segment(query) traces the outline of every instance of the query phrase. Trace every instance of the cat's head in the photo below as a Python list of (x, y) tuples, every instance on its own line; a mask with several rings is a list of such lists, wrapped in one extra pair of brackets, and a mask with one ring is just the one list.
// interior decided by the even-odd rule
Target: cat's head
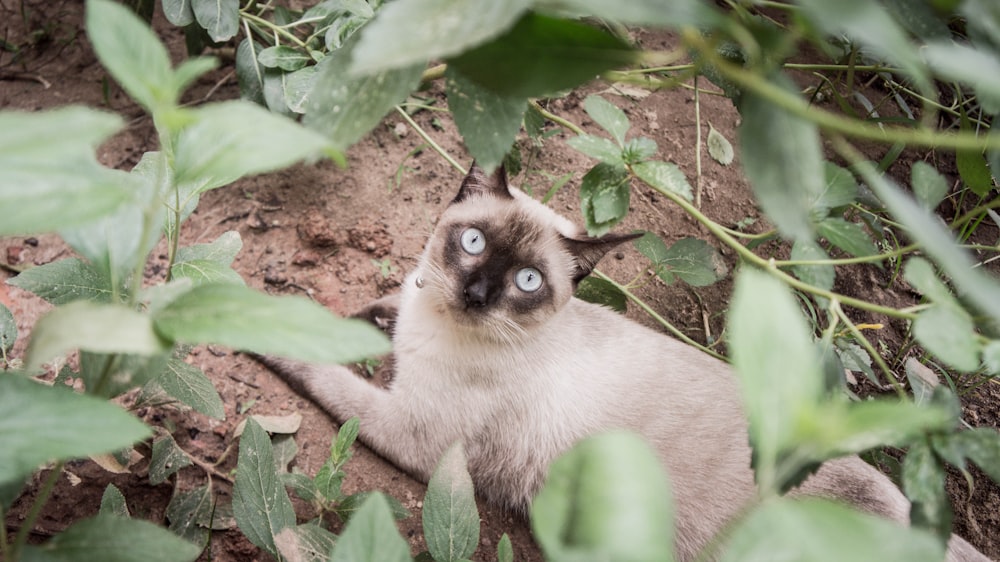
[(569, 301), (578, 283), (589, 274), (606, 252), (621, 243), (636, 238), (636, 234), (610, 235), (599, 238), (591, 238), (570, 221), (517, 189), (510, 189), (502, 166), (490, 177), (474, 164), (458, 193), (442, 215), (424, 251), (415, 280), (436, 314), (446, 317), (471, 335), (502, 341), (515, 341), (552, 317)]

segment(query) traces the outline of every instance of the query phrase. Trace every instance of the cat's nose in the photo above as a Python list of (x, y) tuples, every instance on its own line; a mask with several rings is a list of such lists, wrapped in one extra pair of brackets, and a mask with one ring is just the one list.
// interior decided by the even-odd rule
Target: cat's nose
[(465, 303), (467, 308), (483, 308), (488, 304), (489, 288), (489, 283), (485, 279), (481, 279), (466, 286), (464, 292)]

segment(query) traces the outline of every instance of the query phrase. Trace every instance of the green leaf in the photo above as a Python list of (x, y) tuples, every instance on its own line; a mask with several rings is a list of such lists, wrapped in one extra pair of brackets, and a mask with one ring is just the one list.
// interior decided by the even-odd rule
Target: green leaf
[(710, 156), (722, 165), (727, 166), (731, 164), (735, 158), (734, 150), (730, 142), (709, 123), (710, 129), (706, 142)]
[[(135, 562), (139, 560), (146, 562), (186, 562), (195, 560), (201, 552), (201, 547), (190, 543), (159, 526), (141, 519), (128, 519), (112, 515), (99, 515), (92, 518), (78, 521), (42, 545), (25, 548), (21, 560), (25, 562), (68, 562), (82, 560), (99, 560), (103, 562)], [(142, 545), (141, 551), (137, 551), (137, 545)]]
[(267, 434), (252, 417), (247, 420), (245, 431), (240, 439), (239, 455), (233, 492), (233, 507), (236, 520), (241, 530), (252, 543), (265, 550), (273, 556), (278, 556), (274, 540), (275, 535), (283, 529), (294, 526), (296, 522), (292, 505), (275, 471), (272, 447)]
[(781, 560), (808, 560), (812, 562), (842, 562), (846, 560), (905, 560), (909, 562), (930, 562), (942, 560), (945, 555), (943, 545), (931, 535), (923, 531), (906, 527), (872, 515), (863, 514), (841, 505), (826, 500), (811, 498), (775, 498), (753, 511), (736, 526), (728, 540), (720, 562), (732, 562), (754, 560), (775, 560), (775, 553), (780, 553)]
[(337, 541), (336, 535), (314, 523), (307, 523), (283, 529), (275, 538), (276, 545), (284, 560), (318, 562), (327, 562)]
[(277, 434), (272, 437), (272, 445), (276, 471), (280, 473), (287, 473), (289, 470), (289, 465), (298, 453), (298, 447), (292, 434)]
[(1000, 374), (1000, 340), (992, 340), (983, 347), (983, 361), (989, 373), (995, 376)]
[(407, 562), (411, 561), (408, 544), (399, 534), (394, 523), (391, 511), (382, 493), (374, 492), (365, 501), (348, 523), (334, 548), (332, 555), (332, 562)]
[(534, 3), (537, 8), (543, 9), (548, 7), (557, 10), (565, 10), (582, 15), (588, 15), (612, 21), (645, 26), (662, 26), (676, 29), (687, 26), (699, 28), (711, 28), (721, 24), (723, 20), (720, 14), (712, 8), (711, 4), (696, 0), (631, 0), (627, 2), (607, 2), (607, 0), (539, 0)]
[(853, 174), (848, 170), (826, 160), (824, 167), (825, 187), (812, 204), (812, 217), (817, 220), (821, 220), (829, 215), (831, 210), (851, 204), (858, 198), (858, 184)]
[(924, 296), (936, 303), (959, 306), (958, 302), (944, 283), (938, 277), (931, 263), (921, 257), (915, 257), (908, 260), (904, 268), (904, 278)]
[(170, 348), (153, 330), (153, 323), (149, 316), (120, 305), (99, 304), (86, 301), (76, 301), (56, 308), (45, 315), (35, 325), (26, 355), (26, 367), (28, 371), (33, 371), (46, 361), (76, 348), (97, 352), (154, 355)]
[(530, 13), (523, 17), (506, 33), (490, 42), (463, 53), (449, 61), (463, 75), (498, 94), (525, 98), (546, 96), (552, 92), (575, 87), (610, 69), (632, 63), (636, 59), (633, 50), (618, 38), (603, 31), (580, 22), (558, 19)]
[(912, 329), (914, 336), (924, 347), (951, 367), (962, 372), (971, 372), (977, 370), (980, 364), (979, 358), (980, 346), (972, 319), (966, 311), (956, 306), (944, 304), (937, 304), (921, 312), (913, 322)]
[(599, 237), (607, 233), (610, 229), (624, 218), (628, 211), (630, 195), (630, 183), (628, 174), (624, 167), (608, 164), (603, 162), (598, 164), (583, 176), (580, 188), (581, 206), (586, 222), (587, 231), (590, 236)]
[(333, 462), (328, 460), (319, 470), (313, 480), (316, 489), (322, 498), (329, 502), (335, 502), (339, 501), (344, 497), (342, 491), (342, 485), (345, 473), (334, 466)]
[(514, 562), (513, 550), (511, 541), (507, 533), (504, 533), (499, 541), (497, 549), (497, 562)]
[(246, 175), (258, 174), (282, 168), (304, 159), (314, 157), (330, 149), (331, 145), (326, 138), (292, 121), (272, 113), (254, 104), (240, 101), (202, 105), (191, 113), (195, 122), (183, 129), (177, 140), (175, 165), (178, 183), (191, 182), (222, 186)]
[(502, 2), (487, 0), (402, 0), (386, 4), (363, 30), (349, 71), (354, 75), (367, 74), (414, 65), (424, 66), (429, 60), (457, 54), (496, 37), (511, 27), (530, 4), (530, 0), (509, 0)]
[(931, 165), (923, 161), (917, 160), (911, 168), (911, 181), (914, 194), (917, 200), (925, 209), (933, 211), (947, 195), (949, 190), (946, 178), (942, 175)]
[(210, 283), (232, 283), (245, 285), (244, 281), (240, 275), (231, 268), (231, 264), (242, 247), (242, 241), (238, 231), (227, 231), (210, 244), (199, 244), (180, 248), (177, 253), (174, 264), (171, 269), (172, 277), (177, 278), (190, 278), (195, 285)]
[(337, 433), (336, 438), (331, 447), (330, 460), (338, 466), (343, 466), (352, 456), (350, 448), (358, 437), (360, 421), (357, 417), (352, 417), (342, 424)]
[(946, 22), (937, 14), (931, 3), (926, 0), (915, 1), (911, 0), (885, 0), (884, 5), (894, 18), (911, 33), (922, 40), (948, 38), (951, 34)]
[(829, 243), (854, 256), (859, 257), (869, 256), (879, 254), (869, 235), (860, 224), (849, 222), (841, 218), (829, 217), (819, 222), (816, 226), (820, 236), (826, 238)]
[[(339, 502), (336, 508), (336, 512), (346, 523), (354, 515), (369, 496), (378, 492), (369, 491), (352, 494)], [(396, 498), (387, 495), (383, 496), (387, 503), (395, 520), (401, 520), (409, 518), (411, 514)]]
[(182, 27), (186, 26), (194, 22), (194, 13), (191, 4), (191, 0), (162, 0), (163, 13), (168, 21), (175, 26)]
[(811, 332), (787, 288), (778, 281), (764, 273), (745, 268), (737, 277), (729, 317), (730, 347), (750, 425), (750, 438), (754, 451), (756, 480), (762, 490), (779, 490), (783, 485), (777, 470), (782, 450), (795, 445), (795, 430), (819, 400), (823, 391), (821, 362), (810, 336)]
[(954, 42), (946, 37), (943, 41), (937, 41), (921, 46), (919, 52), (930, 67), (937, 75), (948, 81), (960, 82), (971, 86), (975, 92), (977, 101), (981, 103), (986, 111), (992, 114), (1000, 111), (1000, 65), (995, 52), (987, 52), (985, 46), (967, 45)]
[(842, 0), (836, 3), (832, 3), (825, 0), (797, 0), (807, 18), (820, 29), (833, 36), (845, 35), (870, 49), (872, 53), (897, 65), (914, 80), (920, 89), (927, 92), (932, 86), (918, 54), (919, 50), (910, 42), (905, 33), (895, 22), (881, 3), (864, 0)]
[(567, 139), (567, 144), (576, 150), (588, 156), (599, 160), (607, 164), (617, 166), (622, 166), (624, 162), (622, 156), (622, 149), (615, 145), (611, 140), (601, 137), (585, 134)]
[(150, 484), (157, 485), (163, 482), (171, 475), (183, 468), (192, 464), (191, 457), (179, 447), (171, 435), (165, 434), (153, 439), (149, 468)]
[(632, 165), (632, 170), (640, 179), (658, 190), (676, 194), (688, 201), (693, 201), (692, 189), (684, 174), (676, 164), (658, 161), (647, 161), (637, 163)]
[(289, 72), (295, 71), (300, 69), (312, 62), (312, 58), (307, 54), (297, 49), (283, 45), (276, 45), (264, 49), (257, 55), (259, 63), (266, 68), (277, 68)]
[(119, 489), (113, 484), (108, 484), (103, 493), (99, 510), (99, 513), (103, 515), (113, 515), (126, 518), (130, 517), (125, 497)]
[(343, 150), (359, 140), (381, 121), (384, 116), (396, 105), (404, 100), (418, 86), (425, 64), (418, 64), (361, 76), (350, 75), (348, 70), (356, 43), (352, 39), (347, 45), (324, 58), (318, 65), (316, 84), (306, 109), (305, 122), (309, 127), (320, 132), (328, 138), (336, 149)]
[(870, 163), (861, 162), (857, 166), (857, 170), (866, 183), (885, 204), (891, 213), (906, 226), (910, 236), (923, 247), (924, 251), (938, 263), (951, 278), (956, 287), (968, 301), (990, 316), (996, 322), (1000, 322), (1000, 287), (992, 277), (974, 266), (974, 262), (966, 251), (955, 244), (952, 234), (939, 219), (904, 195), (898, 186), (874, 169)]
[(301, 473), (295, 472), (292, 473), (284, 472), (279, 475), (283, 486), (289, 488), (301, 499), (311, 503), (316, 503), (324, 501), (325, 499), (316, 488), (313, 478)]
[[(825, 290), (832, 289), (835, 278), (835, 268), (831, 265), (797, 265), (791, 267), (792, 271), (797, 278), (809, 284)], [(813, 241), (806, 241), (800, 240), (793, 243), (790, 260), (826, 260), (830, 258), (820, 245)]]
[(948, 409), (939, 407), (919, 406), (911, 402), (900, 402), (885, 400), (872, 400), (858, 403), (835, 401), (822, 403), (812, 411), (798, 411), (798, 426), (794, 428), (790, 457), (794, 459), (798, 455), (810, 456), (817, 461), (847, 454), (857, 454), (879, 446), (907, 446), (916, 438), (921, 438), (924, 432), (949, 430), (957, 420)]
[(994, 428), (982, 427), (959, 432), (952, 437), (958, 441), (958, 446), (963, 453), (976, 464), (992, 479), (996, 482), (1000, 482), (1000, 433)]
[(668, 479), (655, 452), (638, 435), (622, 432), (612, 432), (587, 438), (552, 463), (546, 482), (531, 505), (531, 519), (534, 535), (548, 560), (644, 560), (669, 561), (674, 559), (673, 532), (673, 509)]
[(622, 110), (612, 103), (600, 96), (591, 94), (584, 99), (583, 107), (587, 113), (595, 122), (612, 136), (619, 147), (624, 147), (625, 136), (631, 126), (628, 118)]
[(35, 113), (0, 111), (0, 208), (17, 209), (17, 213), (8, 213), (0, 223), (0, 235), (19, 235), (51, 231), (91, 221), (112, 212), (129, 199), (131, 186), (126, 173), (105, 168), (94, 157), (94, 148), (123, 125), (120, 117), (80, 107), (68, 107)]
[(169, 529), (174, 533), (199, 546), (205, 544), (209, 529), (198, 523), (211, 519), (215, 508), (210, 489), (208, 485), (203, 485), (187, 491), (176, 491), (166, 509), (165, 515), (169, 521)]
[(17, 325), (12, 313), (3, 303), (0, 303), (0, 356), (5, 356), (11, 351), (18, 335)]
[(499, 96), (468, 80), (449, 66), (445, 75), (448, 104), (459, 132), (468, 150), (481, 168), (488, 174), (501, 164), (505, 156), (512, 146), (519, 131), (528, 103), (526, 98), (509, 97)]
[(59, 305), (79, 300), (86, 300), (95, 302), (106, 303), (111, 301), (112, 291), (109, 280), (96, 271), (87, 263), (77, 258), (66, 258), (26, 270), (6, 282), (11, 285), (33, 293), (52, 304)]
[(203, 27), (214, 42), (224, 42), (236, 35), (239, 29), (239, 0), (191, 0), (195, 18), (201, 27)]
[[(743, 120), (740, 129), (740, 141), (743, 167), (763, 210), (783, 235), (795, 241), (813, 239), (813, 227), (809, 219), (814, 202), (819, 200), (825, 188), (823, 160), (818, 131), (815, 124), (793, 115), (752, 92), (745, 92), (739, 109)], [(798, 92), (785, 76), (779, 75), (775, 80), (781, 87), (791, 92)]]
[(226, 284), (212, 284), (196, 287), (182, 295), (154, 315), (154, 323), (157, 331), (169, 338), (190, 343), (213, 343), (268, 354), (282, 355), (315, 362), (350, 362), (387, 353), (390, 349), (388, 342), (379, 330), (363, 321), (338, 318), (319, 305), (305, 298), (289, 296), (272, 297), (242, 286)]
[(428, 549), (437, 562), (459, 562), (470, 557), (479, 544), (480, 520), (475, 501), (474, 488), (461, 442), (455, 442), (443, 455), (429, 481), (423, 507), (422, 516), (424, 534)]
[(705, 286), (718, 281), (725, 273), (725, 268), (716, 249), (702, 240), (690, 237), (679, 240), (668, 249), (660, 238), (651, 232), (647, 232), (633, 243), (637, 249), (653, 262), (658, 276), (667, 284), (671, 284), (678, 278), (693, 286)]
[(305, 113), (318, 76), (318, 70), (315, 65), (303, 68), (294, 72), (288, 73), (283, 75), (283, 89), (286, 107), (294, 113), (301, 114)]
[(645, 162), (654, 156), (659, 149), (654, 141), (646, 137), (636, 137), (631, 139), (626, 143), (622, 153), (623, 160), (629, 165), (634, 165)]
[(945, 543), (951, 533), (952, 512), (945, 486), (945, 472), (943, 464), (936, 456), (926, 440), (919, 440), (911, 445), (903, 462), (902, 475), (902, 485), (907, 498), (911, 501), (910, 520), (913, 526), (935, 532)]
[(258, 60), (256, 55), (264, 48), (260, 44), (249, 39), (243, 39), (238, 46), (235, 59), (235, 67), (241, 98), (265, 106), (264, 93), (264, 74), (265, 70)]
[(609, 282), (599, 278), (588, 276), (581, 281), (577, 287), (574, 296), (585, 301), (606, 306), (620, 313), (625, 313), (627, 310), (627, 296), (613, 284)]
[(0, 450), (5, 451), (0, 457), (0, 484), (21, 477), (41, 464), (54, 459), (67, 460), (94, 454), (104, 453), (123, 448), (150, 435), (149, 428), (116, 405), (94, 397), (78, 394), (66, 387), (49, 387), (20, 376), (0, 373), (0, 411), (11, 413), (0, 417)]
[(87, 3), (86, 16), (87, 34), (101, 63), (129, 95), (149, 112), (157, 113), (175, 104), (180, 94), (175, 82), (167, 50), (149, 26), (121, 4), (104, 0), (95, 0)]

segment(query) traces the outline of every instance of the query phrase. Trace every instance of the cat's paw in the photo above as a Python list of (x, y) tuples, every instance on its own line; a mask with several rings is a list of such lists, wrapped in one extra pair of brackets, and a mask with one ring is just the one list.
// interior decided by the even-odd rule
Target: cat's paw
[(371, 302), (356, 313), (352, 317), (367, 321), (375, 326), (387, 334), (391, 336), (395, 326), (399, 308), (400, 299), (400, 294), (389, 295)]

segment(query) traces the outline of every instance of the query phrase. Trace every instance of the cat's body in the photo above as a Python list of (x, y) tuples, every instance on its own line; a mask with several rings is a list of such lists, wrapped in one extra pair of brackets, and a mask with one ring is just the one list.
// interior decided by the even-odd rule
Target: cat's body
[[(755, 494), (746, 424), (734, 376), (726, 364), (609, 310), (571, 297), (576, 283), (586, 275), (606, 251), (631, 236), (586, 239), (573, 224), (519, 192), (509, 192), (502, 172), (488, 179), (475, 167), (437, 226), (418, 265), (397, 297), (377, 301), (360, 315), (392, 326), (395, 370), (389, 390), (375, 387), (341, 366), (314, 367), (278, 359), (264, 361), (341, 422), (353, 416), (360, 417), (360, 439), (394, 463), (426, 482), (447, 446), (462, 440), (477, 492), (486, 499), (524, 513), (543, 482), (549, 463), (584, 437), (605, 430), (625, 428), (642, 434), (658, 452), (671, 478), (677, 513), (677, 549), (680, 560), (690, 560)], [(910, 505), (889, 479), (854, 456), (828, 462), (796, 492), (838, 497), (864, 509), (905, 523)], [(950, 557), (986, 560), (964, 541), (953, 537)]]

